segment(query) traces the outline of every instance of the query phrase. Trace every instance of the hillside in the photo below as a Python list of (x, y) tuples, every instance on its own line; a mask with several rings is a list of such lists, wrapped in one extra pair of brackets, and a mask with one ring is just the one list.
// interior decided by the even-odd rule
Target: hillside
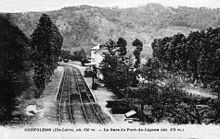
[[(131, 43), (135, 38), (139, 38), (144, 44), (144, 50), (142, 55), (146, 57), (151, 55), (152, 51), (150, 46), (154, 38), (169, 36), (179, 32), (187, 34), (191, 31), (199, 29), (204, 29), (210, 27), (216, 27), (220, 26), (220, 9), (197, 8), (181, 7), (175, 8), (167, 7), (157, 4), (149, 4), (141, 7), (123, 9), (113, 8), (103, 8), (87, 6), (68, 7), (58, 10), (54, 11), (46, 12), (56, 24), (64, 38), (63, 48), (75, 51), (76, 49), (83, 48), (87, 50), (93, 46), (97, 44), (102, 43), (106, 41), (110, 38), (116, 41), (118, 37), (124, 37), (128, 42), (128, 48), (131, 53), (133, 48), (132, 49)], [(39, 17), (43, 13), (35, 12), (29, 12), (27, 13), (19, 13), (7, 14), (8, 17), (10, 17), (11, 21), (15, 24), (29, 37), (32, 33), (38, 22)]]

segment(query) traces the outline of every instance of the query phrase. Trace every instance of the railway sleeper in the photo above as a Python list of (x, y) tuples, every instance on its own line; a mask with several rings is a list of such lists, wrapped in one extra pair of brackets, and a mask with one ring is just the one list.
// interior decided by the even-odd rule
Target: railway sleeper
[(69, 94), (63, 94), (63, 99), (66, 100), (64, 99), (69, 97)]
[(72, 102), (68, 103), (70, 102), (66, 103), (67, 106), (74, 106), (80, 104), (80, 101), (76, 102)]
[[(77, 91), (72, 91), (71, 94), (72, 95), (79, 95), (79, 92)], [(76, 88), (72, 88), (72, 90), (76, 90), (78, 89)]]
[(85, 105), (93, 105), (97, 103), (94, 102), (84, 102)]
[(73, 100), (79, 100), (80, 98), (80, 94), (78, 93), (73, 93), (75, 94), (71, 94), (70, 99)]
[(80, 93), (85, 93), (86, 91), (87, 90), (83, 87), (79, 87), (78, 89)]

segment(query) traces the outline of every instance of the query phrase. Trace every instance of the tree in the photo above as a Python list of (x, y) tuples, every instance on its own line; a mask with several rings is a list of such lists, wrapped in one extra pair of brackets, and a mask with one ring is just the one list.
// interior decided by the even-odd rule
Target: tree
[(143, 44), (139, 39), (135, 39), (132, 44), (132, 46), (135, 46), (136, 47), (133, 52), (134, 55), (136, 59), (135, 63), (134, 68), (138, 68), (140, 64), (141, 60), (140, 62), (140, 54), (143, 49)]
[(126, 57), (126, 47), (127, 43), (124, 38), (119, 38), (116, 44), (113, 40), (110, 40), (104, 44), (102, 46), (103, 49), (107, 50), (105, 54), (104, 53), (104, 58), (102, 62), (101, 63), (100, 69), (104, 77), (104, 82), (106, 86), (107, 87), (113, 90), (115, 92), (119, 93), (123, 93), (118, 90), (126, 89), (126, 87), (134, 85), (134, 83), (136, 80), (136, 76), (131, 68), (132, 68), (132, 64), (131, 59), (130, 57)]
[(144, 78), (144, 80), (150, 81), (154, 81), (160, 79), (162, 79), (164, 77), (164, 73), (162, 71), (161, 65), (159, 61), (157, 59), (151, 58), (149, 59), (148, 59), (147, 63), (143, 65), (141, 69), (138, 71), (140, 71), (140, 75)]
[(31, 36), (31, 44), (34, 51), (33, 57), (32, 57), (35, 67), (34, 66), (35, 72), (34, 79), (37, 89), (38, 87), (38, 92), (36, 96), (37, 97), (39, 97), (45, 86), (45, 84), (49, 82), (51, 77), (53, 74), (55, 68), (56, 68), (59, 56), (61, 53), (61, 48), (63, 40), (63, 39), (58, 29), (54, 23), (51, 20), (48, 15), (44, 14), (43, 13), (39, 20), (39, 23), (37, 27)]
[(209, 28), (206, 30), (192, 32), (186, 37), (182, 34), (179, 33), (171, 37), (167, 37), (159, 39), (155, 39), (152, 44), (153, 52), (153, 56), (160, 61), (162, 67), (166, 69), (167, 71), (184, 76), (195, 83), (200, 82), (204, 84), (204, 88), (208, 84), (213, 86), (217, 86), (217, 81), (219, 78), (220, 72), (219, 68), (220, 62), (219, 58), (220, 56), (219, 48), (220, 36), (220, 28), (212, 29), (214, 28)]
[(66, 59), (71, 59), (72, 57), (71, 53), (69, 52), (71, 51), (65, 50), (61, 50), (61, 58)]
[(20, 29), (16, 26), (12, 24), (8, 20), (8, 19), (0, 16), (0, 124), (4, 124), (12, 118), (12, 114), (15, 109), (16, 103), (16, 96), (20, 95), (24, 89), (22, 80), (20, 78), (24, 69), (23, 64), (24, 61), (27, 60), (28, 54), (28, 50), (30, 45), (28, 39)]
[(119, 38), (117, 42), (118, 52), (119, 52), (119, 56), (125, 56), (127, 54), (126, 47), (127, 43), (125, 39), (121, 38)]

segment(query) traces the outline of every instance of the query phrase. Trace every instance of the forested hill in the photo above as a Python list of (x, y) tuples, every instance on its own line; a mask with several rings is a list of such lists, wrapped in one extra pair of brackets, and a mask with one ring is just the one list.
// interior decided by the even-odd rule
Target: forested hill
[[(136, 38), (140, 39), (144, 44), (144, 56), (147, 53), (151, 54), (151, 50), (150, 46), (154, 38), (163, 37), (173, 35), (179, 32), (187, 34), (191, 31), (208, 28), (209, 27), (220, 27), (220, 9), (197, 8), (181, 7), (175, 8), (167, 7), (157, 4), (150, 4), (140, 7), (123, 9), (113, 8), (103, 8), (87, 6), (68, 7), (58, 10), (54, 11), (46, 12), (55, 22), (64, 38), (63, 48), (71, 49), (75, 49), (78, 47), (83, 47), (87, 50), (91, 47), (99, 43), (104, 42), (110, 38), (115, 40), (119, 37), (123, 37), (128, 41), (129, 49), (135, 49), (131, 47), (131, 42)], [(29, 12), (27, 13), (19, 13), (7, 14), (8, 17), (10, 17), (11, 21), (15, 24), (28, 36), (32, 33), (38, 22), (39, 18), (42, 13), (36, 12)]]

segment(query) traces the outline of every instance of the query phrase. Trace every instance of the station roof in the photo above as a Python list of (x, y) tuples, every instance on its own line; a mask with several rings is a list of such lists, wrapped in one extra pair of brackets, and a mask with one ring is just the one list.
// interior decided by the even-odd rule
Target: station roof
[(100, 50), (100, 48), (101, 50), (100, 45), (97, 45), (93, 47), (92, 46), (91, 50)]

